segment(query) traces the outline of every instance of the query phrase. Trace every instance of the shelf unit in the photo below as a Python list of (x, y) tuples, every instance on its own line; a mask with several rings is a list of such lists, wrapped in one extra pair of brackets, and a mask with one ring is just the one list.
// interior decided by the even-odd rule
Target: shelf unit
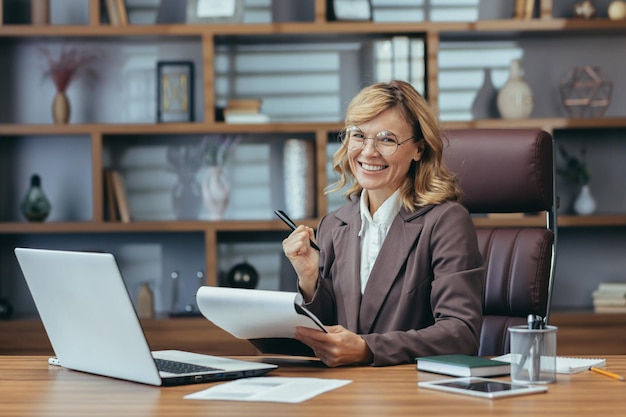
[[(203, 99), (203, 108), (198, 110), (200, 122), (151, 124), (114, 124), (92, 123), (61, 125), (0, 123), (0, 140), (56, 135), (78, 136), (88, 138), (91, 150), (91, 221), (30, 223), (0, 219), (0, 237), (40, 234), (65, 234), (152, 233), (191, 232), (203, 234), (205, 243), (206, 281), (207, 285), (218, 285), (219, 273), (214, 266), (219, 264), (217, 248), (222, 233), (258, 234), (288, 231), (280, 220), (174, 221), (132, 221), (128, 223), (112, 222), (105, 219), (103, 179), (105, 141), (116, 136), (151, 135), (195, 135), (211, 133), (280, 134), (305, 134), (314, 138), (316, 172), (315, 217), (301, 221), (313, 227), (328, 208), (328, 201), (322, 190), (328, 182), (326, 171), (328, 163), (327, 149), (329, 138), (342, 128), (340, 121), (315, 123), (271, 123), (260, 125), (234, 125), (215, 121), (216, 96), (214, 91), (215, 77), (213, 65), (216, 55), (216, 44), (223, 38), (248, 39), (258, 36), (333, 36), (414, 35), (424, 38), (426, 53), (426, 92), (430, 102), (437, 108), (439, 103), (438, 56), (442, 42), (460, 39), (472, 40), (545, 36), (626, 35), (626, 21), (613, 21), (606, 19), (585, 20), (553, 17), (547, 2), (542, 2), (540, 17), (530, 20), (507, 19), (469, 22), (426, 22), (404, 23), (344, 22), (327, 21), (327, 0), (315, 0), (314, 21), (264, 24), (213, 24), (209, 25), (179, 24), (112, 26), (102, 21), (100, 0), (89, 0), (89, 21), (87, 25), (40, 26), (2, 24), (3, 1), (0, 0), (0, 45), (25, 39), (71, 39), (94, 38), (111, 39), (118, 42), (137, 37), (152, 39), (175, 37), (191, 37), (200, 41), (202, 56), (202, 85), (196, 88)], [(556, 117), (509, 120), (495, 119), (443, 122), (444, 129), (479, 128), (541, 128), (554, 134), (584, 129), (601, 131), (607, 129), (626, 130), (626, 116), (589, 119), (575, 119)], [(558, 227), (577, 229), (596, 227), (626, 226), (626, 213), (585, 216), (559, 215)], [(542, 224), (542, 219), (538, 216), (512, 219), (475, 218), (476, 227)], [(0, 256), (0, 262), (8, 262), (10, 253)]]
[[(254, 355), (259, 353), (248, 341), (237, 339), (202, 318), (183, 318), (171, 319), (158, 318), (142, 320), (142, 326), (152, 350), (171, 349), (178, 349), (214, 355)], [(558, 354), (562, 356), (597, 355), (625, 354), (626, 333), (622, 330), (626, 327), (626, 314), (598, 314), (577, 311), (552, 314), (551, 324), (558, 327), (557, 340)], [(41, 322), (33, 319), (0, 322), (0, 355), (52, 355), (53, 351)], [(21, 337), (14, 337), (17, 333)], [(197, 335), (203, 335), (202, 339)]]

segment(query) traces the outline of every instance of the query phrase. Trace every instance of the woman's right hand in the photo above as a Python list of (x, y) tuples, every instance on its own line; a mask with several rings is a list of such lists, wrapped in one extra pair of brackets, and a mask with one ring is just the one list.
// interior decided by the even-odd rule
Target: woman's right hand
[(310, 241), (314, 241), (315, 237), (313, 229), (304, 225), (299, 225), (282, 243), (284, 253), (291, 263), (298, 276), (298, 282), (300, 289), (305, 301), (310, 301), (314, 294), (317, 282), (319, 267), (319, 255), (318, 251), (311, 247)]

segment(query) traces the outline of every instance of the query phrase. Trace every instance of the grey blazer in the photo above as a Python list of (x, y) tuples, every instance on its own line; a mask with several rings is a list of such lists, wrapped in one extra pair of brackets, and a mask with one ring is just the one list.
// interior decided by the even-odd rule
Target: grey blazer
[(467, 211), (461, 204), (454, 202), (426, 206), (413, 213), (402, 209), (393, 222), (375, 263), (363, 295), (360, 289), (360, 239), (358, 235), (361, 225), (358, 198), (321, 218), (317, 232), (317, 241), (320, 248), (320, 275), (316, 292), (307, 307), (327, 325), (339, 324), (362, 336), (373, 353), (373, 365), (379, 366), (413, 362), (417, 356), (458, 353), (477, 354), (482, 317), (482, 294), (484, 282), (483, 260), (478, 248), (475, 228)]

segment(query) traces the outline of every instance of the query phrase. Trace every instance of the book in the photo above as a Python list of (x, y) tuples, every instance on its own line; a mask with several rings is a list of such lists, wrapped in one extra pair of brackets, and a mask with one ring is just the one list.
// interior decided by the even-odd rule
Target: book
[(127, 198), (125, 185), (124, 184), (123, 178), (119, 172), (112, 170), (111, 173), (112, 183), (114, 191), (116, 204), (119, 212), (120, 220), (125, 223), (130, 222), (131, 218), (130, 210)]
[(120, 18), (119, 13), (117, 7), (116, 0), (106, 0), (106, 8), (108, 19), (111, 25), (119, 26), (121, 22), (120, 23)]
[(257, 109), (251, 108), (228, 108), (224, 109), (224, 115), (226, 116), (236, 114), (261, 114)]
[(393, 63), (393, 75), (395, 79), (403, 80), (408, 82), (410, 79), (410, 64), (409, 60), (410, 50), (410, 41), (408, 36), (394, 36), (392, 39)]
[(112, 171), (107, 168), (104, 172), (105, 203), (106, 203), (108, 218), (111, 221), (116, 221), (119, 219), (117, 213), (117, 206), (113, 181), (112, 175)]
[(499, 361), (482, 357), (459, 354), (453, 354), (451, 355), (442, 355), (422, 357), (416, 358), (416, 366), (417, 370), (447, 375), (463, 377), (482, 377), (506, 375), (510, 375), (510, 362)]
[(528, 20), (528, 19), (532, 19), (534, 14), (535, 0), (525, 0), (525, 5), (524, 18)]
[(393, 79), (393, 60), (392, 41), (387, 39), (377, 40), (373, 42), (375, 73), (375, 80), (378, 82), (388, 82)]
[(622, 297), (614, 297), (610, 298), (595, 298), (593, 301), (593, 307), (626, 307), (626, 298)]
[(553, 17), (553, 0), (540, 0), (540, 18), (545, 19), (552, 19)]
[(243, 109), (256, 112), (259, 112), (261, 107), (261, 99), (228, 99), (226, 109), (228, 110)]
[(626, 282), (603, 282), (598, 285), (597, 290), (597, 291), (602, 292), (616, 292), (622, 294), (626, 293)]
[(129, 21), (128, 20), (128, 16), (126, 7), (125, 0), (116, 0), (116, 8), (119, 20), (119, 25), (124, 26), (128, 25)]
[(626, 313), (626, 306), (595, 306), (594, 308), (594, 312), (597, 313)]
[(425, 70), (426, 66), (425, 59), (426, 54), (425, 51), (425, 41), (422, 39), (410, 39), (410, 49), (409, 53), (410, 67), (410, 82), (419, 92), (424, 93), (425, 89), (425, 76), (426, 78)]
[(515, 6), (514, 19), (532, 19), (534, 14), (535, 0), (515, 0)]
[[(574, 357), (556, 356), (556, 372), (562, 374), (571, 374), (585, 371), (592, 367), (601, 368), (606, 366), (606, 360), (603, 358), (588, 358)], [(496, 360), (504, 362), (511, 362), (511, 354), (505, 354), (494, 358), (491, 360)]]
[(626, 299), (626, 291), (610, 291), (596, 290), (592, 292), (592, 296), (593, 300), (619, 300)]
[(526, 5), (526, 0), (515, 0), (514, 18), (517, 19), (523, 19), (525, 15)]
[(267, 123), (271, 120), (267, 114), (257, 113), (229, 113), (225, 112), (224, 115), (226, 123), (239, 124)]

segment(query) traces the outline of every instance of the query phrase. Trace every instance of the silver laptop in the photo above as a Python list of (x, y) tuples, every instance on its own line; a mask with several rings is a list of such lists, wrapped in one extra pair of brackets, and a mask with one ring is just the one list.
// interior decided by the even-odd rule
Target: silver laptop
[(15, 253), (44, 326), (60, 365), (69, 369), (153, 385), (178, 385), (231, 379), (261, 375), (275, 369), (276, 365), (218, 357), (175, 350), (151, 352), (133, 305), (115, 260), (112, 254), (16, 248)]

